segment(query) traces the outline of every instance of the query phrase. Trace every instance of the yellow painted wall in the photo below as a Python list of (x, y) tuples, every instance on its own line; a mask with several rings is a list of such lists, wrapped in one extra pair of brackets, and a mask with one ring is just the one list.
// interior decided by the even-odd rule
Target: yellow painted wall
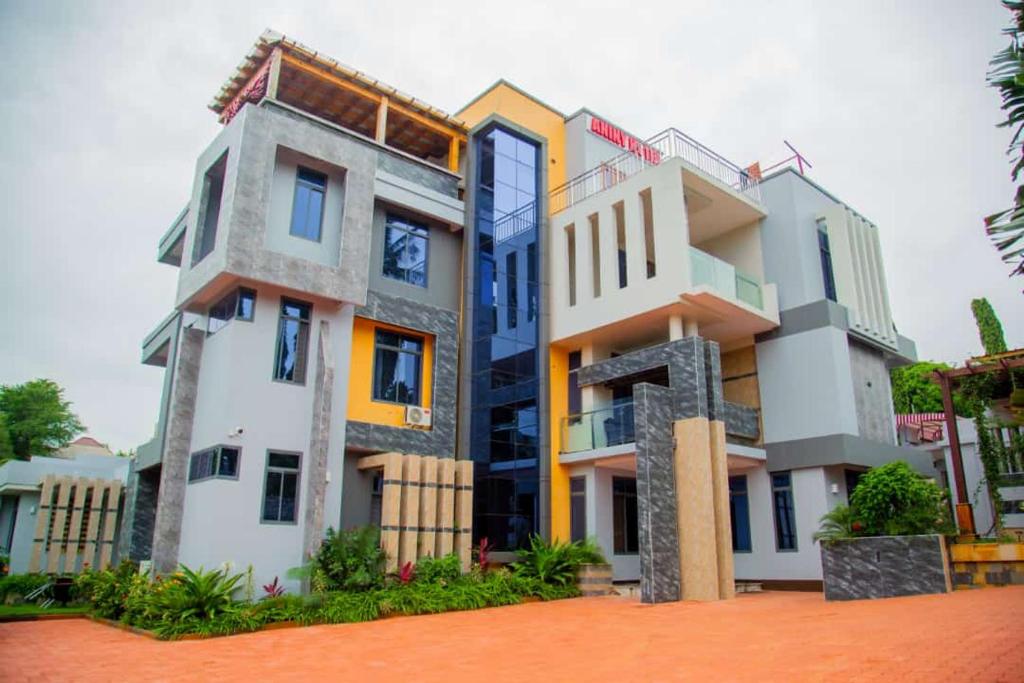
[(550, 381), (551, 449), (551, 538), (568, 541), (570, 537), (570, 496), (568, 468), (559, 463), (559, 454), (561, 446), (561, 425), (568, 412), (568, 351), (551, 345), (549, 372)]
[(421, 407), (431, 408), (432, 402), (432, 380), (434, 336), (423, 332), (399, 327), (364, 318), (356, 317), (353, 323), (353, 336), (347, 416), (349, 420), (401, 427), (405, 427), (405, 406), (372, 400), (375, 329), (385, 329), (423, 337), (422, 378)]
[(550, 109), (505, 83), (499, 83), (457, 114), (471, 128), (491, 114), (498, 114), (509, 120), (546, 138), (548, 143), (548, 191), (565, 183), (565, 122), (561, 114)]

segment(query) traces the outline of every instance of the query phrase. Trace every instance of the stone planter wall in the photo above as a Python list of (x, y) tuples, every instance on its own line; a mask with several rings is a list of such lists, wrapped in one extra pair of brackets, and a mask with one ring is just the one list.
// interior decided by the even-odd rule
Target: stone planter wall
[(1016, 585), (1024, 584), (1024, 543), (959, 543), (951, 545), (951, 558), (953, 565), (953, 582), (956, 589), (965, 589), (989, 586)]
[(821, 545), (824, 591), (826, 600), (867, 599), (948, 592), (952, 589), (944, 536), (938, 535), (916, 536), (897, 536), (845, 539)]
[(577, 574), (577, 583), (583, 596), (597, 596), (610, 594), (612, 590), (612, 564), (584, 564), (579, 567)]

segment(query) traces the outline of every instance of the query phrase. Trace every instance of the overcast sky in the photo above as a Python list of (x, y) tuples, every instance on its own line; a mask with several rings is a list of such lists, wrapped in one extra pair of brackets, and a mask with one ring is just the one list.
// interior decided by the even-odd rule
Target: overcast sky
[(8, 56), (0, 73), (0, 312), (0, 384), (47, 376), (62, 384), (91, 435), (124, 450), (149, 440), (157, 416), (163, 370), (139, 364), (141, 339), (171, 311), (178, 269), (155, 262), (156, 243), (188, 199), (196, 158), (217, 132), (216, 116), (205, 107), (265, 27), (272, 28), (451, 113), (502, 76), (568, 114), (584, 105), (644, 137), (674, 125), (742, 166), (759, 159), (764, 167), (786, 157), (785, 138), (813, 162), (812, 177), (879, 225), (895, 320), (901, 332), (916, 340), (921, 358), (959, 362), (981, 350), (968, 305), (972, 297), (987, 296), (1001, 316), (1009, 345), (1024, 346), (1024, 277), (1012, 280), (982, 231), (981, 217), (1008, 206), (1013, 194), (996, 92), (985, 87), (986, 62), (1007, 41), (999, 34), (1011, 16), (994, 1), (935, 2), (670, 2), (646, 10), (634, 2), (422, 2), (21, 2), (0, 2)]

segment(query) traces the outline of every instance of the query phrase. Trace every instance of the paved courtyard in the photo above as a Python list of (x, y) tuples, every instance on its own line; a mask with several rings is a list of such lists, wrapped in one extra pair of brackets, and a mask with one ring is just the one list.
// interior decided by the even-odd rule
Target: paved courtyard
[(394, 618), (372, 623), (281, 630), (201, 641), (159, 642), (84, 620), (0, 624), (0, 681), (265, 681), (272, 680), (517, 681), (704, 680), (727, 681), (1024, 681), (1024, 586), (850, 603), (825, 603), (820, 594), (772, 592), (739, 596), (735, 601), (646, 606), (624, 598), (591, 598), (431, 616)]

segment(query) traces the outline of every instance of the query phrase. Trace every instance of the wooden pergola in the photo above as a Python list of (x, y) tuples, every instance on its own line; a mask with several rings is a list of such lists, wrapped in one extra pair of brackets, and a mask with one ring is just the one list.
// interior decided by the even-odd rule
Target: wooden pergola
[(972, 506), (967, 496), (967, 489), (960, 442), (952, 395), (953, 387), (958, 380), (964, 377), (1010, 371), (1017, 368), (1024, 368), (1024, 349), (1018, 349), (998, 354), (974, 358), (967, 361), (965, 367), (948, 370), (935, 370), (934, 375), (942, 391), (943, 405), (957, 492), (956, 513), (957, 524), (964, 538), (974, 538), (976, 531)]

